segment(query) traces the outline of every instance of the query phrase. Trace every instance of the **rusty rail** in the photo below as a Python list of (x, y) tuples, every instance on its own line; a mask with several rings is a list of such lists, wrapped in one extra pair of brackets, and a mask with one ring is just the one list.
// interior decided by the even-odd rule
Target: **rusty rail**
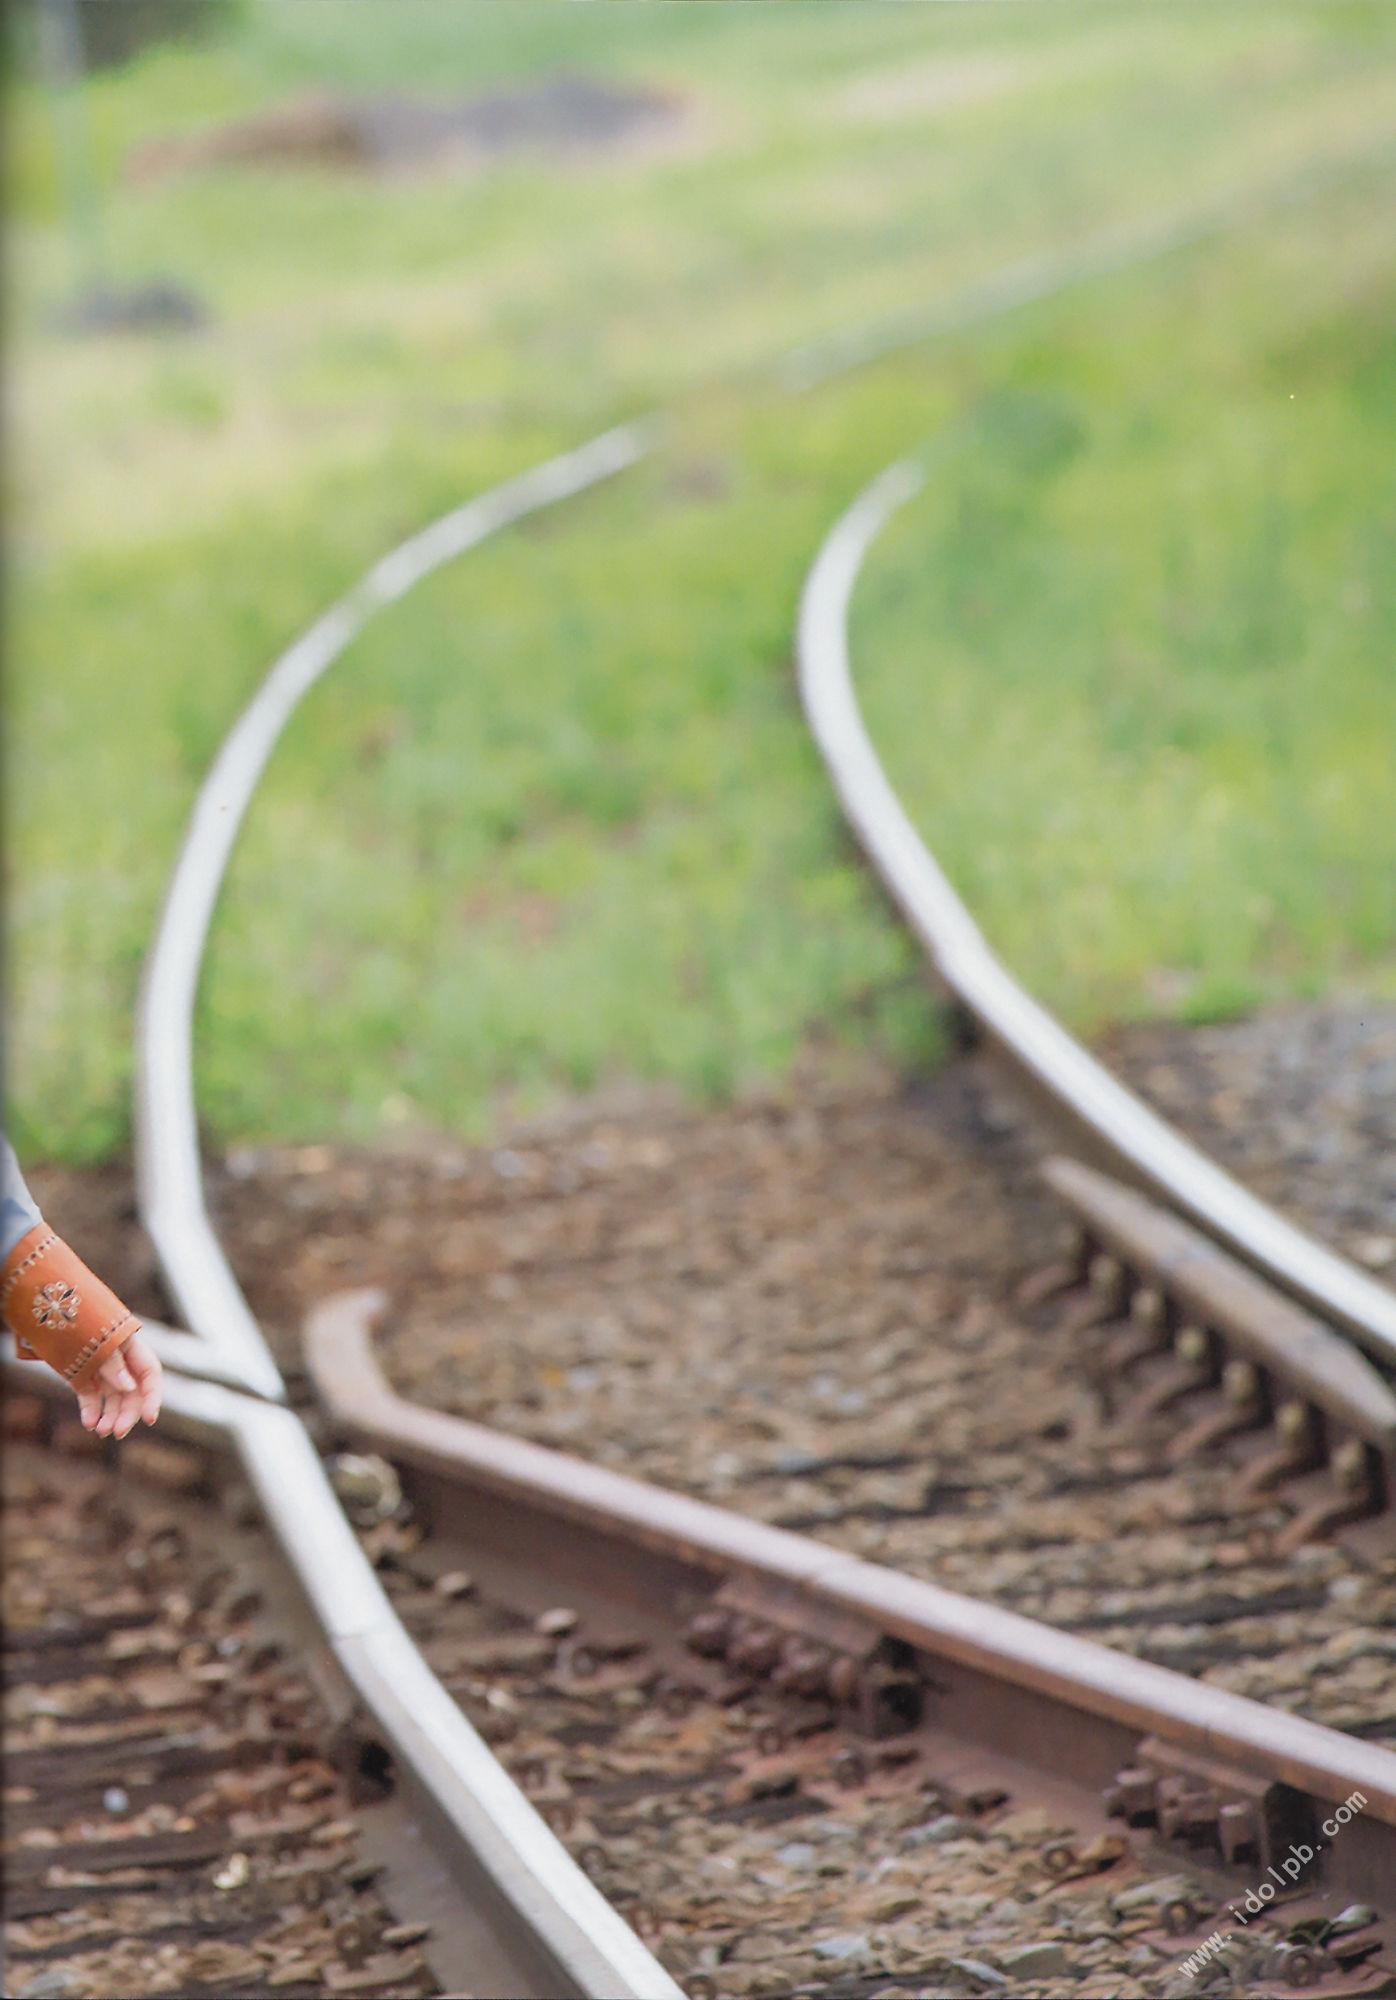
[(1250, 1270), (1219, 1250), (1212, 1240), (1126, 1186), (1073, 1159), (1053, 1157), (1043, 1167), (1044, 1180), (1081, 1219), (1087, 1240), (1109, 1247), (1123, 1266), (1140, 1267), (1155, 1277), (1195, 1324), (1220, 1331), (1246, 1358), (1295, 1386), (1317, 1407), (1389, 1461), (1396, 1460), (1396, 1393), (1364, 1356)]
[(1134, 1404), (1141, 1414), (1177, 1407), (1182, 1414), (1169, 1451), (1175, 1460), (1233, 1438), (1251, 1441), (1238, 1469), (1241, 1490), (1258, 1491), (1282, 1485), (1299, 1506), (1276, 1546), (1282, 1549), (1380, 1513), (1396, 1494), (1396, 1392), (1362, 1353), (1196, 1229), (1128, 1186), (1072, 1159), (1054, 1156), (1043, 1163), (1043, 1178), (1080, 1222), (1070, 1256), (1024, 1286), (1025, 1302), (1066, 1291), (1073, 1333), (1100, 1327), (1109, 1338), (1097, 1365), (1117, 1379), (1144, 1378)]
[(495, 1538), (512, 1579), (534, 1568), (565, 1573), (570, 1591), (587, 1579), (635, 1604), (655, 1603), (687, 1613), (689, 1645), (708, 1654), (751, 1643), (754, 1626), (775, 1635), (769, 1650), (774, 1668), (793, 1644), (826, 1695), (876, 1712), (889, 1693), (885, 1644), (913, 1649), (936, 1725), (1071, 1777), (1088, 1774), (1132, 1816), (1149, 1813), (1148, 1790), (1201, 1759), (1209, 1771), (1222, 1852), (1232, 1807), (1253, 1815), (1256, 1785), (1317, 1812), (1361, 1790), (1368, 1804), (1329, 1862), (1335, 1879), (1355, 1894), (1374, 1894), (1396, 1866), (1396, 1754), (780, 1529), (405, 1400), (388, 1386), (371, 1349), (370, 1326), (385, 1304), (380, 1294), (363, 1290), (325, 1303), (307, 1322), (305, 1354), (318, 1394), (338, 1428), (390, 1458), (447, 1483), (453, 1515), (468, 1496), (471, 1540)]

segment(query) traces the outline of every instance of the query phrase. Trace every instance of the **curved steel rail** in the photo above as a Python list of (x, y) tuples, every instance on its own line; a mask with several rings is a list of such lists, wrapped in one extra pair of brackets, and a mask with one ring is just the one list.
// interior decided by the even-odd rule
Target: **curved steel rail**
[(231, 852), (264, 767), (296, 706), (372, 617), (435, 569), (512, 523), (611, 477), (649, 451), (654, 420), (623, 425), (499, 485), (447, 514), (385, 555), (275, 662), (226, 738), (197, 795), (147, 960), (136, 1028), (135, 1145), (139, 1207), (170, 1291), (207, 1360), (192, 1348), (181, 1351), (178, 1363), (278, 1400), (285, 1394), (280, 1374), (228, 1263), (205, 1206), (194, 1091), (193, 1018), (204, 945)]
[(930, 955), (942, 979), (1005, 1053), (1109, 1159), (1284, 1288), (1345, 1329), (1374, 1356), (1396, 1365), (1396, 1295), (1311, 1238), (1239, 1184), (1117, 1080), (1019, 985), (999, 961), (898, 799), (873, 748), (853, 690), (848, 647), (848, 614), (852, 592), (868, 550), (885, 523), (925, 483), (921, 468), (908, 460), (892, 466), (867, 487), (831, 530), (809, 572), (799, 610), (797, 648), (799, 680), (805, 711), (846, 815), (896, 904)]
[(636, 423), (608, 432), (456, 509), (384, 557), (276, 662), (226, 739), (197, 797), (148, 960), (137, 1024), (136, 1149), (140, 1208), (167, 1281), (191, 1331), (152, 1327), (152, 1338), (171, 1369), (166, 1394), (169, 1417), (204, 1436), (231, 1440), (343, 1674), (396, 1753), (400, 1770), (445, 1834), (482, 1940), (482, 1976), (503, 1991), (609, 2000), (681, 2000), (680, 1990), (577, 1866), (470, 1727), (399, 1621), (346, 1522), (304, 1426), (285, 1406), (282, 1377), (212, 1228), (204, 1197), (193, 1083), (193, 1012), (207, 931), (237, 833), (270, 754), (297, 704), (373, 615), (433, 570), (513, 522), (612, 476), (648, 451), (650, 426)]

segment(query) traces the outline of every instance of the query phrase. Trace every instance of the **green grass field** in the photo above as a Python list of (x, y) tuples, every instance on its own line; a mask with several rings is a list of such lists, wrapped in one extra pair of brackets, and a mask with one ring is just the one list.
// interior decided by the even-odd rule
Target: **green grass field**
[(873, 555), (857, 605), (853, 648), (870, 727), (896, 785), (996, 946), (1042, 998), (1082, 1028), (1160, 1011), (1201, 1019), (1337, 989), (1396, 991), (1396, 673), (1396, 291), (1386, 227), (1362, 205), (1335, 204), (1258, 239), (1113, 289), (1108, 320), (1060, 309), (1037, 332), (965, 370), (957, 413), (927, 450), (928, 486)]
[[(850, 854), (792, 697), (790, 634), (801, 575), (834, 514), (889, 457), (924, 445), (933, 485), (880, 547), (857, 608), (858, 653), (876, 728), (941, 853), (1013, 963), (1076, 1019), (1218, 1007), (1339, 982), (1391, 983), (1396, 928), (1389, 801), (1393, 371), (1390, 179), (1370, 164), (1396, 109), (1396, 19), (1378, 5), (1185, 7), (561, 6), (249, 0), (226, 40), (151, 54), (90, 88), (112, 263), (131, 277), (173, 273), (204, 295), (214, 322), (199, 336), (67, 340), (47, 328), (73, 277), (55, 208), (45, 102), (22, 71), (12, 90), (10, 736), (12, 1115), (30, 1153), (95, 1160), (126, 1142), (131, 1009), (142, 951), (192, 792), (222, 733), (276, 652), (388, 545), (482, 486), (631, 412), (678, 399), (678, 442), (665, 457), (439, 575), (373, 625), (296, 717), (255, 807), (217, 929), (200, 1022), (200, 1096), (214, 1138), (370, 1137), (391, 1124), (483, 1132), (501, 1111), (636, 1074), (718, 1092), (782, 1070), (810, 1041), (924, 1059), (934, 1038), (913, 955)], [(687, 111), (664, 146), (596, 162), (522, 159), (475, 176), (240, 165), (138, 186), (122, 170), (136, 142), (338, 87), (465, 93), (561, 68), (669, 88)], [(810, 337), (955, 299), (1010, 261), (1276, 185), (1301, 197), (1193, 247), (790, 397), (774, 389), (771, 362)]]

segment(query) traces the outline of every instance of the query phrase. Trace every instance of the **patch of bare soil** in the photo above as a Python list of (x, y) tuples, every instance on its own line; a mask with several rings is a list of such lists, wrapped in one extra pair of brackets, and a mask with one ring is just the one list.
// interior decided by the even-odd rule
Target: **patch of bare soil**
[(686, 107), (675, 93), (560, 73), (525, 86), (501, 89), (458, 100), (388, 95), (362, 96), (317, 95), (184, 135), (148, 140), (130, 153), (125, 170), (133, 181), (152, 182), (188, 172), (251, 164), (274, 167), (310, 165), (383, 174), (407, 169), (448, 166), (468, 171), (513, 155), (595, 156), (648, 148), (670, 136), (682, 123)]

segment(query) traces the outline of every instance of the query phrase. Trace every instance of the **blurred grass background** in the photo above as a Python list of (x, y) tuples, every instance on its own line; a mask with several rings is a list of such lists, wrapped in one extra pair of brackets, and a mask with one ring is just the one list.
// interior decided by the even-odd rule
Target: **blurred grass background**
[[(935, 1035), (914, 959), (851, 854), (792, 697), (790, 635), (801, 576), (832, 516), (889, 457), (927, 442), (932, 486), (877, 550), (854, 628), (875, 730), (944, 861), (1018, 971), (1081, 1026), (1140, 1011), (1206, 1013), (1349, 983), (1393, 989), (1393, 332), (1390, 176), (1374, 166), (1396, 111), (1396, 17), (1368, 0), (1217, 6), (534, 5), (534, 0), (239, 0), (217, 32), (103, 70), (88, 87), (112, 266), (131, 280), (171, 275), (204, 299), (211, 323), (195, 335), (60, 337), (51, 320), (74, 278), (56, 201), (48, 110), (19, 36), (7, 124), (11, 183), (10, 928), (12, 1125), (32, 1155), (97, 1160), (127, 1140), (131, 1007), (147, 933), (199, 775), (272, 656), (387, 546), (475, 490), (633, 411), (681, 399), (676, 449), (621, 482), (465, 559), (378, 620), (307, 702), (272, 765), (235, 864), (200, 1008), (200, 1100), (215, 1139), (362, 1137), (417, 1123), (480, 1134), (501, 1114), (632, 1075), (720, 1093), (780, 1072), (811, 1042), (926, 1060)], [(608, 155), (516, 154), (476, 172), (248, 162), (142, 179), (129, 169), (137, 146), (334, 92), (467, 97), (565, 72), (672, 94), (678, 113), (663, 135)], [(1011, 261), (1291, 183), (1303, 197), (1155, 262), (787, 397), (769, 364), (818, 335), (953, 299)]]
[(1359, 200), (1325, 202), (1304, 218), (1111, 290), (1108, 319), (1059, 309), (1037, 335), (966, 366), (956, 416), (931, 446), (928, 489), (880, 544), (863, 578), (852, 643), (870, 726), (895, 784), (1004, 956), (1052, 1006), (1084, 1029), (1147, 1013), (1205, 1020), (1291, 997), (1396, 990), (1396, 671), (1396, 313), (1387, 219)]

